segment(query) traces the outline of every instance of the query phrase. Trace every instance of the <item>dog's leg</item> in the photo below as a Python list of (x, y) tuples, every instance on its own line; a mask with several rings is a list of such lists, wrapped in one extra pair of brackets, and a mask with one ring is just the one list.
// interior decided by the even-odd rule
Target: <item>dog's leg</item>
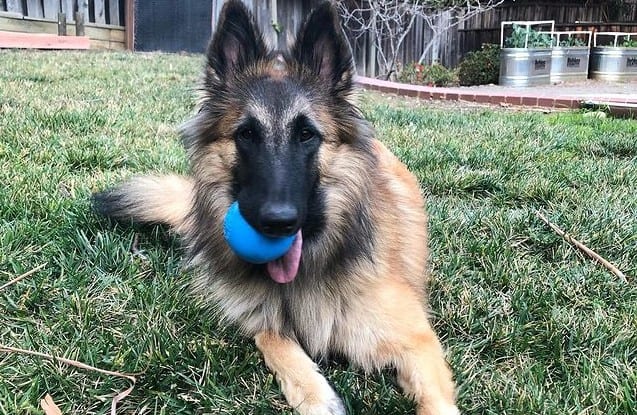
[(293, 407), (301, 415), (345, 415), (345, 410), (341, 400), (333, 390), (326, 380), (318, 371), (318, 367), (295, 341), (270, 332), (261, 332), (255, 336), (256, 345), (262, 353), (266, 364), (275, 375), (289, 405)]
[(410, 335), (405, 343), (397, 347), (397, 356), (394, 360), (397, 369), (398, 381), (405, 394), (415, 399), (417, 406), (417, 415), (460, 415), (454, 401), (454, 386), (451, 372), (445, 360), (442, 348), (436, 335), (430, 327), (427, 327), (419, 333)]
[(455, 404), (455, 391), (451, 371), (446, 362), (441, 344), (428, 319), (422, 292), (415, 291), (413, 286), (396, 279), (385, 279), (382, 284), (369, 291), (369, 297), (361, 300), (368, 314), (357, 314), (368, 318), (350, 326), (373, 329), (351, 331), (348, 342), (357, 341), (354, 354), (349, 357), (379, 368), (394, 366), (397, 372), (397, 379), (405, 394), (415, 400), (417, 407), (417, 415), (458, 415), (459, 412)]

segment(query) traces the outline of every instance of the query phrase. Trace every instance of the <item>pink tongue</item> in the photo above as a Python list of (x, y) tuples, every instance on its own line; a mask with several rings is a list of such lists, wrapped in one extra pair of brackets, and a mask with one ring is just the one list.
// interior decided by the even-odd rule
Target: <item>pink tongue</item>
[(301, 257), (302, 245), (302, 232), (299, 230), (292, 245), (285, 255), (277, 259), (267, 263), (267, 269), (270, 276), (275, 282), (283, 284), (288, 283), (294, 280), (297, 274)]

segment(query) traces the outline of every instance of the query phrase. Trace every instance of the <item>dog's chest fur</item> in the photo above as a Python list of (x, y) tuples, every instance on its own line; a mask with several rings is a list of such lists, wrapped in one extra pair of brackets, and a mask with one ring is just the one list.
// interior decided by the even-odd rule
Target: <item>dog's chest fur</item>
[(345, 353), (341, 345), (346, 344), (344, 336), (350, 336), (345, 332), (347, 327), (358, 327), (349, 321), (350, 317), (360, 315), (366, 310), (360, 310), (359, 291), (365, 277), (349, 274), (345, 280), (342, 275), (313, 275), (303, 270), (294, 282), (282, 285), (274, 282), (264, 274), (232, 276), (211, 275), (210, 269), (201, 263), (197, 266), (206, 282), (207, 303), (214, 304), (222, 317), (238, 325), (244, 333), (251, 336), (264, 330), (273, 331), (298, 340), (311, 355), (322, 356), (332, 353)]

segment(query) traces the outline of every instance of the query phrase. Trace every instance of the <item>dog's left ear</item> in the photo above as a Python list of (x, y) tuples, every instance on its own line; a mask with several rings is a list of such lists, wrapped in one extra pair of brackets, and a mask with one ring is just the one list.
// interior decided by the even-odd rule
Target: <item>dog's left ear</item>
[(313, 11), (304, 23), (298, 33), (296, 41), (292, 49), (292, 55), (297, 62), (309, 69), (323, 80), (337, 93), (342, 92), (346, 93), (351, 90), (354, 72), (354, 67), (351, 49), (340, 25), (340, 20), (336, 8), (327, 0)]

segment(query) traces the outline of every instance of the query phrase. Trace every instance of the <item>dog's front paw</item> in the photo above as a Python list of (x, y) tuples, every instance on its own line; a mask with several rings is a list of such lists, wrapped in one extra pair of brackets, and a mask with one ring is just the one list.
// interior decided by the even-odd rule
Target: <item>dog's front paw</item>
[(281, 387), (288, 402), (295, 410), (300, 415), (346, 415), (345, 407), (340, 397), (334, 391), (323, 376), (316, 372), (311, 372), (311, 376), (302, 383), (287, 382), (283, 379), (279, 379)]
[(295, 408), (297, 413), (300, 415), (346, 415), (345, 408), (340, 398), (335, 395), (334, 399), (327, 402), (310, 404), (302, 404)]
[(443, 405), (443, 406), (440, 411), (440, 415), (460, 415), (460, 412), (458, 408), (454, 405)]
[(340, 398), (335, 392), (324, 377), (320, 374), (317, 365), (310, 359), (297, 342), (273, 332), (264, 331), (255, 336), (256, 344), (263, 354), (267, 366), (272, 370), (289, 405), (300, 415), (346, 415), (345, 408)]
[(433, 405), (429, 404), (425, 405), (419, 405), (417, 411), (417, 415), (461, 415), (459, 409), (455, 405), (443, 402), (441, 402), (437, 405)]

